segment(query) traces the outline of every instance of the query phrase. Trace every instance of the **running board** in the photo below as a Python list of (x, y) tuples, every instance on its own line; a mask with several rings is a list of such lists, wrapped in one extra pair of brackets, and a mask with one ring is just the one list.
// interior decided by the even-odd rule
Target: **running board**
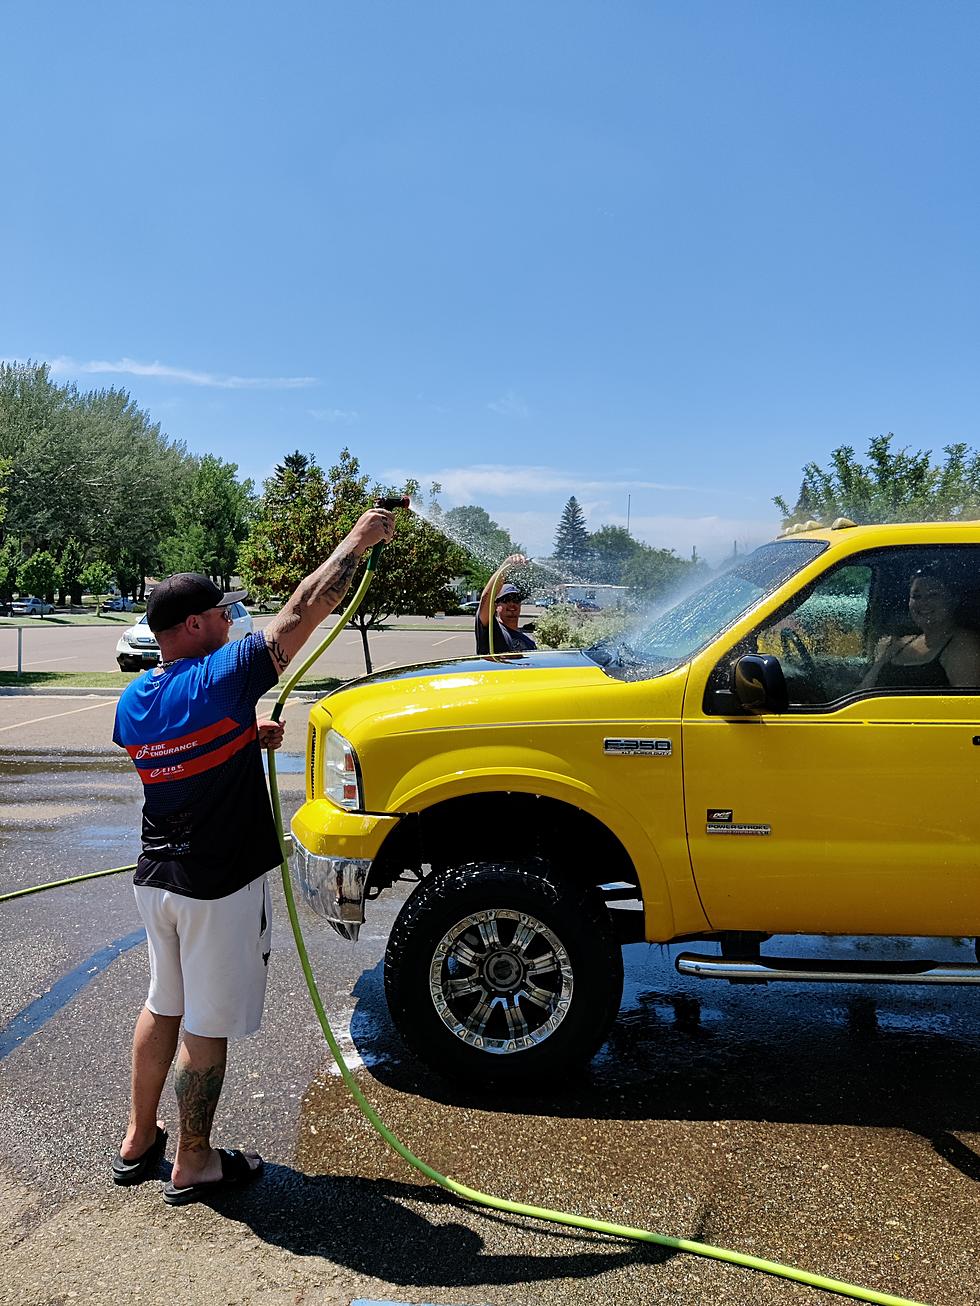
[(780, 957), (760, 957), (744, 960), (682, 952), (675, 958), (677, 972), (701, 979), (759, 982), (797, 982), (935, 984), (980, 984), (980, 964), (961, 964), (939, 963), (929, 960), (902, 962), (850, 962)]

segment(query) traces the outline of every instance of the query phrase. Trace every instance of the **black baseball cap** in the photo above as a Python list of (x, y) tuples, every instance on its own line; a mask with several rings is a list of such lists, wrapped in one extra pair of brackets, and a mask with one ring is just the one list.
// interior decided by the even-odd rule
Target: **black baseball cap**
[(495, 603), (500, 603), (511, 596), (515, 596), (519, 601), (523, 601), (523, 592), (517, 587), (509, 583), (504, 585), (497, 591)]
[(216, 607), (226, 607), (245, 598), (248, 591), (241, 590), (225, 593), (208, 577), (199, 573), (177, 573), (155, 585), (148, 599), (146, 611), (148, 625), (154, 633), (168, 629), (181, 623), (190, 615), (197, 615)]

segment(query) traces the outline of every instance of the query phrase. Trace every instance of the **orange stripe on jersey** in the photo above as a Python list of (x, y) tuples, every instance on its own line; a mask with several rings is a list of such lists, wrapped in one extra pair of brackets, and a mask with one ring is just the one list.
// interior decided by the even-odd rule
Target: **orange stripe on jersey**
[(157, 768), (138, 768), (139, 775), (145, 785), (184, 779), (194, 776), (220, 765), (257, 738), (257, 726), (254, 722), (250, 728), (230, 742), (208, 753), (186, 762), (178, 762)]
[(151, 760), (173, 756), (178, 753), (187, 752), (211, 742), (215, 739), (238, 728), (241, 723), (226, 717), (220, 721), (184, 735), (160, 741), (126, 746), (126, 750), (135, 762)]

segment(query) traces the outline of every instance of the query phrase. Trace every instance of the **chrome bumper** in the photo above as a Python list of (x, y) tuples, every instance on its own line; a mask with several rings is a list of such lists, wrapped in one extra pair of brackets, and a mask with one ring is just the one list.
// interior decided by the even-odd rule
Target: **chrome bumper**
[(319, 916), (324, 919), (345, 939), (356, 941), (364, 918), (365, 883), (372, 863), (371, 859), (360, 859), (320, 856), (311, 853), (294, 837), (291, 864), (293, 882), (306, 904)]

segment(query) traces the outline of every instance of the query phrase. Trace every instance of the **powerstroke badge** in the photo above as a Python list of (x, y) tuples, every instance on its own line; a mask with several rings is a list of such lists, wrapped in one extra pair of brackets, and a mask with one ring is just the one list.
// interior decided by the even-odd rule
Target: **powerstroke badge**
[(605, 754), (610, 755), (654, 757), (669, 757), (672, 752), (672, 741), (668, 739), (640, 738), (604, 738), (603, 745)]
[(706, 825), (706, 835), (757, 836), (771, 836), (771, 826), (767, 824), (756, 824), (710, 823)]

